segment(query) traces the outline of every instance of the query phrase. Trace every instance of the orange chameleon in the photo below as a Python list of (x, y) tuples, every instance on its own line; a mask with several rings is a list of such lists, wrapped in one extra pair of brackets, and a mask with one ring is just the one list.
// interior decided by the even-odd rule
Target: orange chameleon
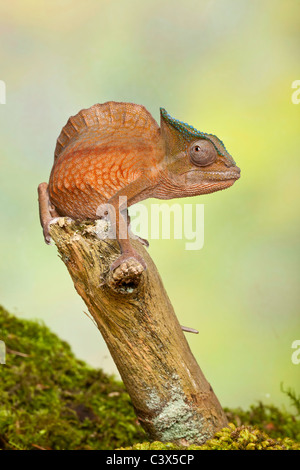
[[(240, 171), (220, 139), (213, 135), (201, 132), (190, 126), (171, 117), (165, 110), (161, 108), (161, 128), (144, 106), (129, 103), (112, 101), (102, 104), (97, 104), (88, 109), (81, 110), (78, 114), (70, 118), (58, 137), (53, 167), (51, 173), (49, 183), (42, 183), (38, 186), (40, 218), (46, 243), (50, 243), (49, 224), (55, 217), (67, 216), (77, 220), (94, 220), (103, 217), (101, 206), (108, 203), (115, 209), (115, 218), (116, 234), (122, 254), (111, 266), (112, 271), (129, 258), (134, 257), (146, 268), (145, 262), (131, 245), (126, 225), (126, 237), (120, 237), (119, 230), (124, 212), (130, 206), (147, 198), (170, 199), (205, 194), (228, 188), (240, 177)], [(127, 205), (118, 201), (121, 196), (126, 196)]]

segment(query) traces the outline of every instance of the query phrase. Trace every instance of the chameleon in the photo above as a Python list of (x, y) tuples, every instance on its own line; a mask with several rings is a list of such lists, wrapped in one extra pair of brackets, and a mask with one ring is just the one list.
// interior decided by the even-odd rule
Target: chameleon
[(63, 128), (57, 140), (49, 183), (41, 183), (38, 187), (39, 211), (45, 242), (50, 245), (50, 224), (58, 217), (69, 217), (78, 221), (95, 220), (108, 216), (107, 206), (115, 210), (114, 224), (121, 253), (109, 269), (114, 270), (122, 263), (133, 257), (146, 269), (145, 262), (132, 246), (128, 232), (128, 207), (148, 198), (155, 198), (164, 200), (201, 195), (229, 188), (240, 176), (240, 170), (220, 139), (215, 135), (199, 131), (193, 127), (170, 116), (164, 108), (160, 108), (160, 126), (144, 106), (131, 103), (110, 101), (102, 104), (96, 104), (71, 117)]

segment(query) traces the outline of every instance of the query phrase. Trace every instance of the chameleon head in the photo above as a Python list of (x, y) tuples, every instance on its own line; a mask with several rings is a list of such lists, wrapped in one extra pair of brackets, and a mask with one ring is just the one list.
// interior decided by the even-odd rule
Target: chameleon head
[(214, 135), (201, 132), (185, 123), (174, 119), (163, 109), (161, 109), (161, 133), (165, 147), (165, 155), (164, 164), (168, 174), (168, 178), (176, 187), (180, 187), (182, 196), (196, 195), (209, 193), (230, 187), (240, 176), (240, 170), (220, 139)]

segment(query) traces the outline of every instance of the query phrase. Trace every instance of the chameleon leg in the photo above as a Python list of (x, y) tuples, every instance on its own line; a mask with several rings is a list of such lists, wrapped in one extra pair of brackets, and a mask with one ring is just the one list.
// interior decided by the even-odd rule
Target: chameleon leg
[(49, 198), (48, 187), (48, 183), (41, 183), (38, 187), (38, 194), (39, 208), (40, 220), (43, 231), (45, 242), (50, 245), (51, 239), (49, 229), (49, 224), (55, 217), (59, 217), (59, 215), (55, 209), (55, 208), (51, 203)]
[[(107, 210), (105, 211), (105, 204), (101, 216), (105, 216), (105, 212), (109, 213), (111, 209), (113, 212), (113, 218), (109, 217), (110, 221), (114, 221), (113, 225), (115, 229), (116, 237), (119, 243), (121, 251), (121, 255), (111, 266), (111, 271), (117, 268), (121, 263), (125, 262), (130, 258), (135, 258), (146, 270), (146, 264), (142, 257), (133, 248), (131, 244), (128, 232), (128, 227), (127, 208), (131, 205), (144, 199), (142, 196), (145, 190), (149, 190), (151, 186), (151, 181), (146, 175), (134, 181), (116, 193), (111, 199), (107, 201)], [(97, 215), (100, 215), (97, 209)]]
[(101, 219), (105, 218), (109, 220), (111, 227), (112, 236), (118, 241), (121, 250), (121, 254), (117, 260), (111, 265), (110, 270), (113, 271), (121, 264), (133, 258), (136, 259), (146, 270), (146, 264), (143, 259), (132, 246), (131, 243), (128, 230), (129, 228), (127, 207), (126, 204), (127, 200), (120, 202), (116, 199), (112, 199), (107, 203), (101, 204), (97, 209), (97, 216)]
[(127, 210), (128, 231), (128, 235), (129, 233), (130, 238), (138, 240), (141, 243), (148, 248), (149, 246), (149, 241), (138, 236), (133, 233), (130, 226), (130, 217)]
[(121, 250), (121, 254), (114, 263), (113, 262), (109, 270), (113, 271), (114, 270), (123, 263), (128, 261), (130, 258), (134, 258), (136, 260), (142, 265), (145, 270), (147, 266), (143, 258), (136, 251), (132, 246), (130, 240), (128, 230), (128, 223), (127, 225), (128, 220), (126, 221), (123, 214), (124, 214), (125, 210), (122, 211), (120, 207), (115, 207), (115, 214), (116, 236)]

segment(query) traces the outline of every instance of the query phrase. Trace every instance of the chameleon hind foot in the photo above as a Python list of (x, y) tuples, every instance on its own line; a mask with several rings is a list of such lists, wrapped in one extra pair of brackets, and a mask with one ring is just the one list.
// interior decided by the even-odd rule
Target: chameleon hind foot
[(39, 206), (40, 222), (43, 229), (43, 233), (46, 244), (51, 244), (50, 228), (50, 224), (54, 222), (58, 217), (60, 217), (55, 208), (50, 201), (48, 187), (48, 183), (41, 183), (38, 187), (38, 198)]

